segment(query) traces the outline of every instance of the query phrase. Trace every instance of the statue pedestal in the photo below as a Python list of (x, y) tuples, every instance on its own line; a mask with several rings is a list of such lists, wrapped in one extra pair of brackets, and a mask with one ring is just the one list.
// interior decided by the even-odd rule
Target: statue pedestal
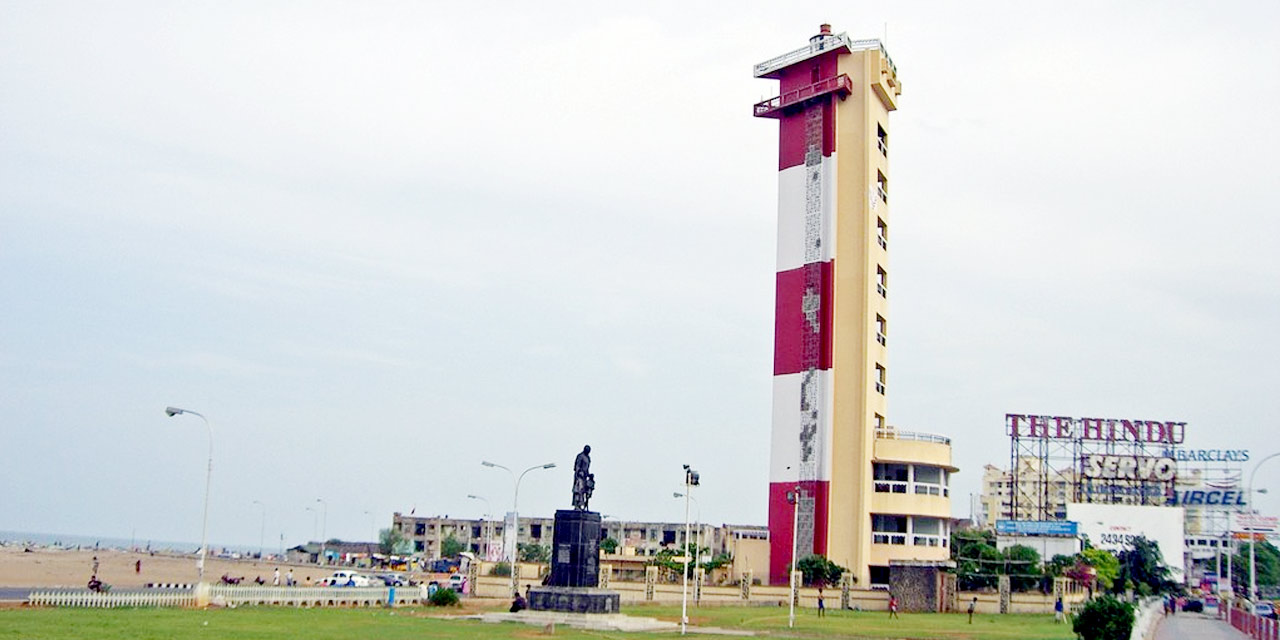
[(547, 585), (530, 587), (529, 606), (531, 610), (583, 613), (615, 613), (619, 611), (620, 595), (616, 592), (598, 588), (599, 570), (599, 546), (602, 532), (600, 513), (576, 510), (557, 510), (555, 517), (550, 576)]

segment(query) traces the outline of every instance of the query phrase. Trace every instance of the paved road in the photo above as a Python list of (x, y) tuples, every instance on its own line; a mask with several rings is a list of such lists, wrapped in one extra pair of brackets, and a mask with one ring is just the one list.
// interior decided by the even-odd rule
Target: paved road
[(1225, 621), (1199, 614), (1191, 613), (1180, 613), (1164, 617), (1159, 623), (1155, 640), (1248, 640), (1248, 636), (1231, 627)]

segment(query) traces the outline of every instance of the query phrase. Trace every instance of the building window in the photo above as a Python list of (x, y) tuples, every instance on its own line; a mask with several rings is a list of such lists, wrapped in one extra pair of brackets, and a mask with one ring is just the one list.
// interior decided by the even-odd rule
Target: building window
[(426, 533), (426, 527), (425, 523), (417, 523), (415, 526), (415, 536), (424, 536)]
[(875, 318), (876, 328), (876, 341), (883, 346), (887, 346), (887, 322), (883, 316), (877, 314)]
[(882, 415), (878, 414), (874, 414), (874, 420), (875, 428), (877, 432), (877, 436), (881, 435), (885, 430), (885, 419)]
[(873, 543), (878, 544), (905, 545), (907, 538), (907, 517), (903, 516), (876, 514), (872, 514)]
[(944, 536), (944, 527), (942, 522), (939, 518), (919, 517), (913, 517), (911, 522), (912, 528), (912, 544), (916, 546), (943, 546)]
[(876, 289), (878, 294), (887, 298), (887, 273), (882, 266), (877, 265), (876, 272)]
[(875, 364), (875, 391), (883, 395), (885, 392), (885, 380), (886, 374), (885, 367), (879, 364)]
[(887, 203), (887, 177), (881, 172), (877, 171), (877, 190), (881, 200)]
[(878, 148), (883, 156), (887, 157), (887, 133), (881, 125), (877, 124), (877, 142)]
[(542, 537), (542, 526), (539, 524), (530, 524), (530, 534), (532, 538), (539, 539)]
[(938, 466), (913, 466), (914, 481), (913, 486), (913, 493), (920, 495), (947, 496), (949, 492), (946, 482), (946, 472)]
[(874, 491), (878, 493), (892, 493), (907, 494), (909, 479), (909, 466), (904, 464), (882, 463), (874, 463), (873, 467), (874, 481)]
[(877, 242), (883, 249), (887, 250), (887, 225), (883, 219), (877, 217)]

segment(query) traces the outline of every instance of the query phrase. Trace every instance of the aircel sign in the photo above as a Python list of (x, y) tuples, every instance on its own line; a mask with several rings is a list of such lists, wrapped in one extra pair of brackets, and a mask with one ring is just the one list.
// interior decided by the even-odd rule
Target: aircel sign
[(1199, 506), (1246, 507), (1245, 492), (1233, 489), (1219, 489), (1203, 487), (1176, 491), (1168, 504), (1172, 506), (1194, 507)]
[(1149, 443), (1181, 444), (1185, 439), (1185, 422), (1099, 418), (1081, 418), (1057, 417), (1017, 414), (1006, 414), (1006, 433), (1011, 436), (1056, 439), (1111, 441), (1125, 441)]

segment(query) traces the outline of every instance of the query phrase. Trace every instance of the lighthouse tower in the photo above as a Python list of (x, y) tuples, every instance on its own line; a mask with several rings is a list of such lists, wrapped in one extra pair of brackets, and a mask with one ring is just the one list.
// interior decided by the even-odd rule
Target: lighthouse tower
[(887, 569), (887, 554), (872, 558), (873, 533), (882, 522), (873, 509), (877, 433), (885, 435), (888, 317), (889, 113), (895, 110), (901, 89), (894, 64), (879, 40), (854, 40), (823, 25), (806, 46), (754, 66), (755, 77), (779, 80), (779, 96), (754, 105), (754, 116), (779, 120), (777, 263), (772, 435), (769, 496), (770, 582), (784, 584), (792, 557), (820, 554), (849, 569), (862, 587), (869, 584), (873, 564)]

